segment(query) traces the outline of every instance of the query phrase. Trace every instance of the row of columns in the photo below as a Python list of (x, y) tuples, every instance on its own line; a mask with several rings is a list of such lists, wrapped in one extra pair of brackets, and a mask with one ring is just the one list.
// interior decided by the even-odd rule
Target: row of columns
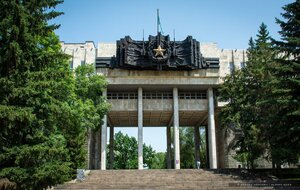
[[(107, 138), (107, 116), (105, 115), (103, 119), (103, 123), (101, 129), (94, 135), (90, 129), (89, 133), (88, 152), (89, 158), (88, 160), (89, 168), (100, 168), (102, 170), (106, 170), (106, 160)], [(214, 108), (214, 104), (213, 89), (209, 88), (207, 92), (208, 102), (208, 127), (207, 131), (208, 141), (209, 165), (211, 169), (217, 168), (216, 140), (215, 131)], [(173, 144), (174, 146), (174, 169), (180, 169), (180, 154), (179, 131), (179, 113), (178, 92), (178, 88), (173, 88), (173, 114), (174, 140)], [(138, 89), (138, 169), (143, 169), (143, 90), (140, 86)], [(167, 167), (171, 169), (171, 126), (167, 126)], [(199, 139), (199, 127), (195, 127), (195, 155), (196, 161), (200, 160)], [(113, 126), (110, 126), (110, 161), (112, 163), (113, 159), (113, 146), (114, 130)], [(100, 160), (100, 155), (96, 153), (101, 146), (101, 163)], [(103, 93), (103, 96), (106, 98), (107, 92), (106, 89)], [(94, 148), (92, 144), (94, 138), (96, 146)], [(111, 163), (110, 169), (113, 167)], [(99, 163), (102, 165), (99, 167)]]

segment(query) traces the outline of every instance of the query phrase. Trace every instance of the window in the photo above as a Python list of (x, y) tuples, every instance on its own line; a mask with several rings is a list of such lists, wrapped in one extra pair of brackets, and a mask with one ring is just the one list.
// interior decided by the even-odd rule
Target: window
[(112, 99), (118, 99), (118, 98), (117, 94), (112, 94), (111, 98), (112, 96)]
[(136, 94), (132, 93), (129, 94), (129, 99), (137, 99), (137, 98)]
[(230, 74), (233, 74), (234, 70), (234, 63), (232, 62), (230, 62), (229, 65)]
[(206, 92), (180, 92), (179, 95), (179, 99), (206, 99)]
[(191, 99), (191, 94), (190, 93), (186, 93), (185, 95), (185, 99)]
[(111, 92), (107, 94), (107, 99), (137, 99), (137, 93), (127, 92), (123, 93), (117, 92)]
[(241, 62), (240, 65), (241, 69), (245, 67), (245, 62)]
[(164, 93), (163, 95), (163, 99), (168, 99), (169, 98), (168, 94)]
[(173, 97), (171, 92), (146, 92), (144, 93), (143, 94), (143, 99), (172, 99), (172, 97)]
[(129, 94), (125, 93), (123, 95), (123, 99), (129, 99)]
[(70, 64), (70, 68), (72, 71), (73, 67), (73, 61), (72, 59), (69, 63)]

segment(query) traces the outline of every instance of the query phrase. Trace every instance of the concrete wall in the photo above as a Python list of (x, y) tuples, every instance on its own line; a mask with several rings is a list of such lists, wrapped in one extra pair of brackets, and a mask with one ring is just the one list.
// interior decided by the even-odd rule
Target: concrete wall
[(82, 64), (93, 64), (95, 63), (96, 53), (96, 48), (93, 42), (88, 41), (84, 43), (67, 43), (61, 42), (62, 50), (65, 53), (69, 55), (71, 55), (70, 62), (70, 64), (73, 63), (73, 69), (74, 69)]
[(220, 56), (220, 49), (218, 47), (217, 43), (204, 43), (206, 42), (202, 43), (201, 41), (200, 46), (200, 51), (204, 57), (214, 57), (219, 58)]
[(188, 99), (190, 100), (183, 99), (179, 99), (179, 110), (182, 111), (207, 111), (208, 109), (208, 101), (205, 99)]
[[(223, 140), (224, 138), (224, 167), (229, 168), (237, 168), (239, 164), (240, 165), (245, 168), (247, 167), (246, 164), (247, 163), (242, 163), (234, 159), (235, 158), (237, 149), (233, 149), (233, 145), (234, 145), (236, 141), (235, 136), (236, 138), (236, 134), (231, 130), (230, 129), (226, 131), (226, 134), (224, 131), (224, 128), (222, 132), (224, 135)], [(256, 160), (255, 160), (254, 164), (256, 168), (272, 168), (272, 163), (264, 158), (266, 155), (263, 157), (261, 157)]]
[(173, 109), (173, 104), (172, 99), (143, 99), (143, 110), (146, 111), (172, 111)]
[(161, 76), (166, 78), (169, 77), (193, 77), (197, 78), (206, 77), (218, 77), (218, 69), (205, 69), (186, 71), (166, 71), (146, 70), (132, 70), (118, 69), (98, 68), (97, 69), (97, 73), (101, 73), (106, 76), (113, 77), (128, 77), (145, 76), (143, 77), (150, 76)]
[[(172, 111), (173, 109), (173, 104), (172, 99), (143, 99), (143, 110), (146, 111)], [(182, 111), (207, 111), (207, 100), (201, 99), (193, 99), (189, 100), (179, 99), (179, 110)], [(135, 99), (109, 99), (108, 101), (111, 105), (111, 111), (137, 111), (137, 100)]]
[(97, 57), (111, 57), (116, 55), (116, 43), (98, 43), (98, 46)]
[(230, 74), (230, 65), (231, 61), (233, 63), (236, 70), (237, 70), (241, 68), (241, 64), (242, 62), (246, 62), (248, 59), (247, 60), (246, 50), (233, 50), (223, 49), (221, 50), (220, 51), (220, 64), (219, 75), (222, 79), (223, 78), (227, 75)]
[(235, 136), (233, 131), (231, 130), (227, 130), (226, 132), (224, 131), (224, 165), (227, 168), (237, 168), (239, 163), (238, 161), (234, 159), (234, 158), (236, 154), (236, 150), (233, 149), (234, 141)]
[(109, 99), (108, 102), (109, 103), (111, 104), (111, 108), (110, 111), (137, 111), (137, 100), (135, 99)]
[(218, 78), (188, 78), (190, 77), (182, 78), (176, 78), (154, 77), (148, 78), (150, 77), (141, 77), (137, 78), (123, 77), (125, 78), (119, 77), (108, 77), (107, 80), (110, 85), (122, 85), (126, 84), (133, 85), (172, 85), (174, 86), (179, 85), (190, 86), (195, 85), (193, 86), (199, 85), (203, 85), (207, 87), (210, 86), (216, 86), (220, 83)]

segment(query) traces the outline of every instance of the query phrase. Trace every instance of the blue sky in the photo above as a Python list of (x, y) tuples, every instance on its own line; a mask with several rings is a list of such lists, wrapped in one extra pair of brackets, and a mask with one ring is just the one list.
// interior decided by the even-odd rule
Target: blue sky
[(164, 33), (173, 36), (173, 28), (176, 32), (176, 39), (183, 40), (187, 35), (191, 35), (201, 42), (217, 42), (220, 48), (233, 49), (242, 49), (247, 48), (248, 41), (251, 36), (255, 36), (259, 26), (263, 21), (268, 26), (270, 33), (273, 37), (278, 38), (278, 33), (279, 27), (275, 22), (275, 17), (279, 17), (282, 11), (281, 7), (286, 4), (292, 2), (291, 0), (187, 0), (183, 1), (175, 0), (75, 0), (65, 0), (64, 4), (59, 6), (58, 9), (66, 13), (54, 21), (61, 24), (61, 28), (57, 30), (57, 34), (60, 36), (62, 41), (69, 42), (82, 42), (89, 40), (96, 42), (114, 42), (124, 36), (129, 35), (134, 39), (142, 39), (142, 31), (145, 30), (145, 36), (152, 34), (156, 34), (156, 9), (160, 9), (160, 15), (162, 26)]
[[(160, 9), (160, 18), (164, 35), (169, 34), (173, 39), (173, 29), (176, 29), (176, 40), (182, 40), (191, 35), (200, 42), (216, 42), (220, 48), (229, 49), (246, 49), (250, 37), (256, 35), (259, 25), (263, 22), (267, 25), (271, 36), (278, 39), (279, 26), (275, 22), (275, 17), (281, 18), (280, 13), (283, 12), (281, 7), (286, 4), (294, 1), (290, 0), (187, 0), (183, 1), (175, 0), (65, 0), (64, 4), (58, 6), (57, 9), (66, 13), (53, 21), (62, 26), (55, 32), (60, 36), (60, 40), (70, 43), (90, 41), (99, 42), (113, 42), (129, 34), (134, 40), (142, 40), (142, 31), (145, 30), (145, 37), (156, 34), (156, 10)], [(151, 144), (156, 151), (165, 151), (166, 147), (165, 128), (146, 128), (144, 134), (144, 140), (147, 144)], [(128, 134), (136, 136), (137, 132), (137, 128), (125, 129)]]

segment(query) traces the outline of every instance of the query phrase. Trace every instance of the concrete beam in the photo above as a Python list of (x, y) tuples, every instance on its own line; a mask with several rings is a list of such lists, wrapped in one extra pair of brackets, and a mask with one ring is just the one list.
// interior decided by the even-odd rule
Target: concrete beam
[[(219, 84), (219, 77), (176, 77), (174, 76), (170, 77), (160, 76), (156, 76), (154, 75), (153, 77), (149, 76), (150, 77), (139, 76), (127, 77), (129, 76), (123, 77), (119, 76), (117, 77), (113, 77), (107, 76), (107, 80), (110, 85), (119, 85), (117, 84), (124, 85), (129, 85), (127, 84), (133, 85), (137, 85), (141, 86), (146, 85), (169, 85), (192, 86), (206, 85), (207, 86), (218, 86)], [(151, 78), (151, 80), (148, 79)]]

